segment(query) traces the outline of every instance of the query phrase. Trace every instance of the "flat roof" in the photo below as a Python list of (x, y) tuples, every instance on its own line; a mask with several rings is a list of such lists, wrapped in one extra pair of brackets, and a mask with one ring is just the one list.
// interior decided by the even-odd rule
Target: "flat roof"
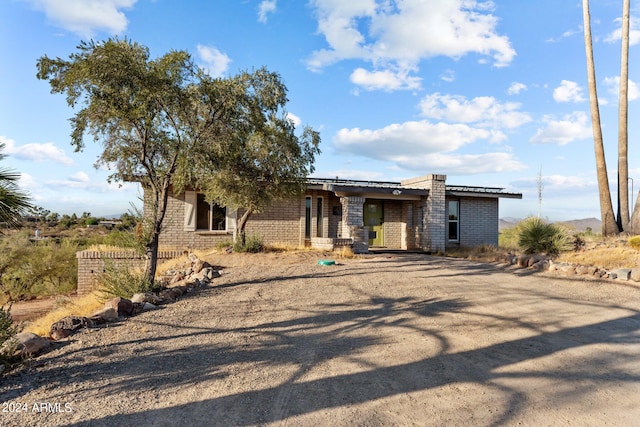
[[(394, 190), (401, 190), (404, 195), (428, 195), (428, 189), (416, 187), (403, 186), (400, 182), (365, 180), (357, 180), (333, 178), (307, 178), (308, 186), (312, 189), (340, 192), (379, 193), (383, 194), (388, 193), (393, 193)], [(522, 193), (507, 192), (501, 187), (465, 186), (455, 185), (445, 185), (445, 190), (447, 195), (457, 196), (518, 198), (522, 199)]]

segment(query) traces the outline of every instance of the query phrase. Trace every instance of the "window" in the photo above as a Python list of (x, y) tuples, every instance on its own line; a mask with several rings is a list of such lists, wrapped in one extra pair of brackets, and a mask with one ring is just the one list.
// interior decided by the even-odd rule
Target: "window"
[(311, 237), (311, 212), (312, 206), (311, 197), (305, 197), (305, 239), (310, 239)]
[(448, 203), (448, 241), (459, 241), (459, 201), (455, 200), (449, 200)]
[(317, 197), (317, 205), (316, 226), (316, 237), (323, 237), (323, 198), (319, 197), (318, 199)]
[(199, 230), (222, 231), (226, 231), (226, 208), (220, 206), (214, 203), (211, 204), (206, 201), (204, 194), (197, 194), (196, 223), (196, 228)]

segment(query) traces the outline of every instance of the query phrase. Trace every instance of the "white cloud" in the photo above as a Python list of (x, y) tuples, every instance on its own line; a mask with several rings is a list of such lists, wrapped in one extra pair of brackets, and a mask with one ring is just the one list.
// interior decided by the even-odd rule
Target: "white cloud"
[(84, 172), (80, 171), (75, 174), (69, 177), (69, 180), (75, 182), (84, 183), (88, 183), (90, 180), (89, 176)]
[(416, 68), (422, 59), (438, 56), (444, 56), (456, 59), (471, 53), (492, 57), (495, 67), (508, 66), (516, 54), (507, 36), (498, 35), (496, 28), (498, 20), (486, 6), (491, 3), (472, 0), (406, 0), (399, 2), (364, 0), (339, 1), (333, 0), (312, 0), (310, 4), (314, 7), (318, 22), (318, 32), (324, 36), (329, 47), (313, 52), (307, 62), (308, 67), (315, 71), (344, 59), (358, 59), (371, 62), (376, 70), (390, 69), (395, 73), (408, 73)]
[(5, 144), (4, 154), (13, 156), (18, 159), (37, 162), (53, 162), (62, 164), (67, 166), (71, 165), (75, 162), (66, 155), (64, 151), (51, 142), (39, 144), (40, 143), (31, 143), (20, 146), (16, 145), (14, 140), (9, 139), (3, 136), (0, 136), (0, 142)]
[(392, 124), (380, 129), (371, 130), (365, 129), (340, 129), (332, 139), (337, 149), (378, 160), (393, 162), (400, 167), (424, 172), (426, 170), (444, 173), (464, 174), (518, 170), (525, 167), (509, 153), (455, 154), (458, 149), (478, 141), (493, 138), (493, 132), (485, 129), (474, 128), (464, 124), (431, 123), (427, 121), (411, 121), (400, 124)]
[(531, 121), (530, 115), (519, 111), (521, 104), (512, 102), (502, 103), (492, 97), (478, 97), (468, 100), (464, 96), (452, 95), (442, 95), (438, 93), (434, 93), (423, 98), (420, 102), (421, 115), (425, 117), (452, 122), (473, 123), (483, 127), (490, 127), (496, 129), (504, 128), (513, 129)]
[(455, 71), (450, 69), (447, 70), (446, 70), (440, 75), (440, 79), (446, 82), (450, 83), (454, 81), (455, 81)]
[(497, 152), (495, 153), (471, 154), (446, 154), (438, 153), (430, 154), (414, 157), (399, 157), (394, 161), (406, 168), (418, 171), (433, 171), (439, 173), (454, 175), (468, 175), (484, 173), (493, 173), (515, 171), (521, 170), (527, 167), (519, 161), (510, 153)]
[(75, 33), (85, 38), (90, 38), (98, 31), (103, 31), (109, 34), (121, 34), (126, 30), (128, 23), (127, 18), (121, 9), (131, 9), (138, 0), (27, 0), (36, 9), (44, 12), (48, 19), (55, 25)]
[[(634, 16), (630, 17), (629, 30), (629, 45), (632, 46), (640, 43), (640, 19)], [(620, 41), (622, 33), (621, 26), (622, 19), (618, 17), (615, 21), (619, 28), (618, 28), (605, 37), (604, 41), (610, 43), (614, 43)]]
[(593, 134), (589, 118), (585, 112), (577, 111), (565, 116), (562, 119), (558, 120), (551, 116), (545, 116), (543, 119), (545, 126), (537, 131), (537, 132), (529, 141), (535, 144), (540, 144), (553, 143), (561, 145), (567, 144), (576, 140), (582, 140), (592, 138)]
[(268, 15), (275, 12), (277, 7), (277, 0), (263, 0), (260, 4), (258, 8), (258, 21), (265, 24), (268, 20)]
[(292, 121), (295, 127), (297, 128), (301, 125), (302, 121), (298, 116), (292, 113), (288, 112), (287, 113), (287, 118)]
[(554, 89), (553, 94), (553, 98), (556, 102), (563, 103), (568, 102), (572, 102), (576, 103), (585, 101), (583, 94), (583, 89), (575, 82), (566, 80), (562, 80), (560, 86)]
[(38, 188), (38, 185), (35, 179), (32, 175), (25, 173), (21, 173), (18, 181), (18, 185), (20, 188), (27, 189), (33, 189)]
[[(604, 80), (605, 84), (608, 88), (608, 92), (613, 95), (617, 97), (619, 96), (620, 76), (614, 77), (606, 77)], [(640, 99), (640, 89), (636, 83), (629, 79), (628, 84), (628, 101), (632, 101)]]
[(351, 82), (368, 90), (381, 90), (390, 91), (407, 89), (408, 90), (419, 89), (421, 84), (421, 78), (409, 76), (406, 71), (394, 72), (390, 70), (376, 71), (370, 72), (362, 68), (357, 68), (350, 76)]
[(217, 49), (216, 47), (212, 46), (197, 45), (197, 51), (200, 58), (203, 63), (201, 65), (210, 76), (215, 77), (221, 77), (228, 69), (229, 65), (232, 61), (228, 56)]
[(507, 92), (510, 95), (516, 95), (523, 91), (528, 89), (526, 85), (522, 83), (518, 82), (513, 82), (508, 89)]

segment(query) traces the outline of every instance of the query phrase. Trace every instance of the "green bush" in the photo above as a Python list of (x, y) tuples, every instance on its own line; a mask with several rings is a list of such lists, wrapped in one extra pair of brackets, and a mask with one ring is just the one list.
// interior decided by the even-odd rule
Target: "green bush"
[(628, 242), (631, 247), (635, 249), (640, 250), (640, 236), (634, 236), (630, 238)]
[(125, 266), (120, 267), (107, 263), (104, 272), (98, 276), (99, 291), (103, 299), (109, 299), (113, 297), (131, 298), (135, 293), (156, 292), (160, 290), (160, 286), (155, 283), (151, 283), (145, 280), (142, 272), (134, 271)]
[(5, 309), (2, 305), (0, 308), (0, 349), (3, 349), (0, 353), (0, 372), (4, 371), (4, 366), (11, 364), (13, 356), (13, 349), (7, 346), (12, 338), (20, 331), (19, 326), (14, 323), (10, 315), (10, 310), (11, 306)]
[(518, 245), (526, 254), (543, 253), (553, 256), (558, 254), (563, 251), (571, 250), (573, 246), (572, 240), (567, 231), (564, 227), (547, 223), (543, 220), (537, 217), (530, 217), (518, 223)]
[(72, 292), (77, 288), (77, 265), (76, 252), (80, 249), (75, 241), (63, 239), (60, 243), (50, 239), (34, 241), (30, 241), (30, 233), (27, 229), (25, 233), (18, 233), (0, 240), (0, 289), (4, 299), (17, 300), (39, 296)]
[(238, 239), (234, 244), (233, 247), (234, 252), (238, 252), (255, 253), (264, 252), (265, 248), (262, 237), (254, 235), (252, 236), (246, 237)]

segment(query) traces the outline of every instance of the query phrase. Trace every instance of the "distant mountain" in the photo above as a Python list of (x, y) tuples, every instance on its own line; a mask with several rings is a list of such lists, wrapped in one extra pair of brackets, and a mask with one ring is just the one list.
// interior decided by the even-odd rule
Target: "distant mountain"
[(601, 229), (601, 221), (596, 218), (588, 218), (584, 219), (580, 219), (565, 221), (560, 221), (556, 223), (564, 225), (570, 229), (579, 232), (583, 232), (589, 229), (595, 233), (600, 233)]
[[(601, 221), (596, 218), (587, 218), (583, 219), (579, 219), (563, 221), (555, 221), (554, 223), (560, 224), (565, 226), (571, 230), (578, 232), (585, 232), (589, 228), (595, 233), (599, 233), (601, 229)], [(506, 217), (499, 219), (499, 231), (514, 227), (523, 219), (520, 218)]]

